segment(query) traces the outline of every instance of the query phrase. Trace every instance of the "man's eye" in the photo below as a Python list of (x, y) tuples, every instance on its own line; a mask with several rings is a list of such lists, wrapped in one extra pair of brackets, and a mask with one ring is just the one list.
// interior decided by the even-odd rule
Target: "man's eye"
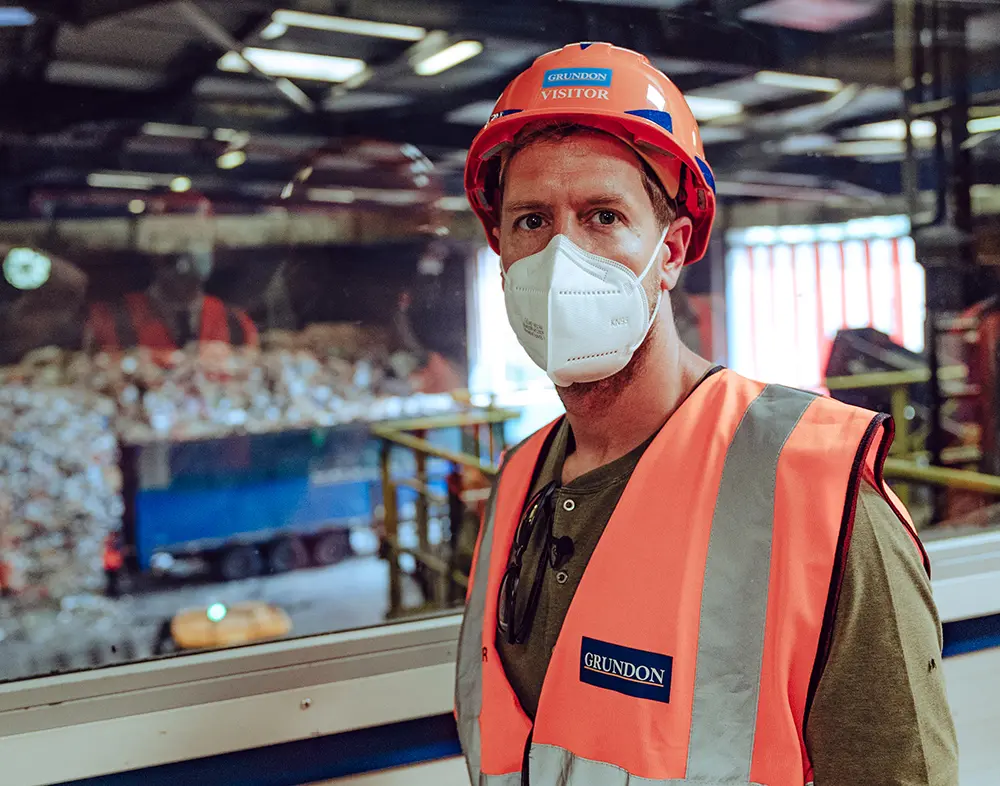
[(531, 214), (521, 218), (516, 222), (518, 227), (527, 230), (536, 230), (541, 228), (545, 222), (540, 214)]
[(595, 214), (595, 216), (600, 224), (607, 226), (613, 225), (618, 220), (618, 216), (615, 212), (608, 210), (602, 210)]

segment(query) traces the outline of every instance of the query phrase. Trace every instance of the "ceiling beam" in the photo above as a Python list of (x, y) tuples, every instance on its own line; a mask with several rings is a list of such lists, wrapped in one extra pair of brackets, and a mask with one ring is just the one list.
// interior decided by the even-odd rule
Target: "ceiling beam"
[[(411, 106), (367, 112), (328, 113), (312, 118), (295, 117), (263, 118), (236, 120), (224, 110), (223, 105), (210, 102), (199, 102), (187, 116), (192, 124), (206, 127), (235, 126), (240, 130), (310, 136), (321, 135), (333, 140), (364, 138), (413, 144), (420, 148), (433, 147), (452, 149), (467, 148), (479, 128), (445, 122), (442, 116), (453, 108), (485, 98), (495, 98), (499, 91), (489, 92), (488, 85), (485, 91), (468, 94), (463, 90), (458, 93), (470, 96), (452, 104), (454, 96), (421, 101), (417, 112)], [(307, 125), (303, 120), (315, 120)]]
[[(11, 148), (10, 155), (17, 160), (17, 177), (35, 186), (82, 185), (88, 173), (100, 171), (120, 171), (169, 176), (186, 176), (192, 179), (194, 190), (200, 189), (199, 178), (220, 185), (230, 184), (234, 187), (248, 183), (274, 183), (279, 189), (296, 174), (300, 165), (291, 157), (283, 162), (254, 162), (252, 147), (246, 164), (231, 170), (222, 170), (217, 167), (214, 153), (208, 149), (200, 153), (184, 149), (169, 153), (120, 153), (116, 151), (82, 151), (78, 149), (46, 149), (32, 152), (22, 148)], [(412, 176), (404, 163), (395, 166), (375, 165), (365, 170), (329, 169), (316, 169), (307, 187), (355, 187), (413, 189)], [(81, 158), (86, 162), (85, 167), (80, 166)]]
[(512, 39), (549, 44), (554, 48), (573, 41), (607, 40), (648, 54), (695, 60), (712, 60), (728, 64), (739, 64), (761, 68), (779, 66), (790, 52), (805, 51), (804, 44), (795, 43), (802, 35), (761, 25), (735, 25), (708, 17), (699, 10), (684, 8), (666, 12), (651, 8), (623, 8), (585, 3), (543, 3), (532, 0), (510, 0), (504, 3), (461, 2), (457, 0), (425, 0), (418, 5), (406, 0), (355, 0), (349, 4), (351, 15), (382, 21), (415, 24), (447, 30), (451, 33), (487, 39)]
[[(196, 40), (184, 48), (167, 68), (163, 85), (154, 90), (142, 92), (64, 85), (31, 83), (15, 79), (0, 89), (0, 130), (32, 134), (60, 132), (77, 124), (113, 120), (144, 122), (155, 115), (175, 112), (192, 99), (192, 92), (200, 78), (213, 73), (221, 52), (217, 45), (200, 43)], [(255, 32), (270, 15), (270, 10), (258, 8), (249, 12), (231, 35), (236, 42), (241, 42)]]
[[(229, 52), (237, 52), (242, 56), (244, 46), (242, 40), (236, 37), (198, 4), (192, 0), (180, 0), (177, 4), (178, 11), (186, 18), (188, 22), (208, 40), (219, 46), (219, 55)], [(251, 72), (257, 77), (273, 85), (279, 95), (298, 109), (309, 114), (315, 113), (317, 108), (312, 99), (297, 85), (288, 78), (271, 76), (259, 68), (250, 60), (244, 60)]]
[(19, 81), (37, 84), (44, 80), (46, 70), (53, 53), (58, 32), (58, 24), (52, 20), (43, 18), (28, 27), (22, 29), (18, 37), (19, 51), (8, 55), (13, 62), (11, 72), (7, 81)]
[(149, 6), (161, 4), (163, 0), (19, 0), (18, 5), (26, 8), (37, 15), (52, 18), (65, 23), (82, 26), (104, 19), (116, 16)]

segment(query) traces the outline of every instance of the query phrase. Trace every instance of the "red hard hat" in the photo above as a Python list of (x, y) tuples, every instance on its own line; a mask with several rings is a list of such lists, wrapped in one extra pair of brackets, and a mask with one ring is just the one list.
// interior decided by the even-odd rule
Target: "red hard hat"
[(686, 260), (690, 264), (702, 258), (706, 252), (716, 208), (715, 179), (706, 161), (697, 123), (680, 90), (642, 54), (606, 43), (577, 43), (541, 56), (507, 86), (497, 103), (490, 118), (471, 145), (465, 168), (465, 190), (474, 211), (482, 222), (491, 248), (500, 251), (492, 230), (500, 224), (495, 197), (499, 174), (499, 155), (524, 127), (549, 120), (572, 122), (611, 133), (632, 147), (654, 170), (669, 195), (677, 200), (681, 213), (690, 217), (695, 227)]

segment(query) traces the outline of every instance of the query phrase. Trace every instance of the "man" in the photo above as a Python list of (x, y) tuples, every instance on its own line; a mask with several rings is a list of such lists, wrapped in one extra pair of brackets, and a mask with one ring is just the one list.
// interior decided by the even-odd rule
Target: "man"
[[(438, 311), (435, 315), (435, 330), (429, 333), (425, 330), (425, 338), (419, 337), (415, 329), (412, 309), (413, 297), (408, 289), (400, 293), (392, 320), (393, 330), (408, 360), (414, 364), (413, 369), (405, 369), (405, 377), (414, 391), (427, 394), (448, 394), (468, 386), (466, 378), (457, 364), (447, 356), (459, 355), (464, 347), (447, 347), (451, 350), (447, 355), (440, 351), (452, 331), (442, 331), (439, 326), (440, 316)], [(417, 319), (425, 328), (428, 321), (424, 313), (424, 319)]]
[(91, 305), (86, 334), (86, 344), (91, 351), (115, 352), (137, 346), (155, 350), (170, 351), (187, 346), (191, 342), (203, 343), (220, 342), (234, 346), (258, 346), (258, 331), (246, 313), (202, 291), (213, 269), (213, 256), (210, 248), (200, 247), (181, 254), (158, 257), (154, 262), (154, 279), (147, 291), (129, 293), (119, 302), (96, 302)]
[(671, 318), (670, 294), (684, 265), (704, 255), (715, 210), (714, 185), (693, 116), (676, 87), (637, 53), (598, 43), (573, 45), (541, 57), (509, 86), (469, 151), (465, 189), (502, 263), (507, 314), (522, 346), (556, 383), (567, 414), (507, 454), (482, 529), (460, 642), (456, 699), (459, 730), (473, 785), (745, 784), (834, 786), (957, 784), (956, 744), (941, 673), (941, 631), (931, 597), (924, 553), (901, 505), (882, 482), (881, 469), (893, 428), (885, 417), (791, 389), (759, 384), (714, 367), (681, 344)]

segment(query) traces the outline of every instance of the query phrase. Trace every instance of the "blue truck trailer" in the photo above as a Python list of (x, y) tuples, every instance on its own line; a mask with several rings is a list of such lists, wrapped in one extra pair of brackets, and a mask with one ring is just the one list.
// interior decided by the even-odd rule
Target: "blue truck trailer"
[[(208, 562), (221, 580), (233, 580), (266, 573), (280, 573), (311, 565), (331, 565), (350, 555), (351, 528), (372, 526), (382, 499), (380, 479), (380, 441), (373, 437), (367, 424), (346, 425), (173, 442), (154, 442), (124, 446), (122, 453), (126, 506), (122, 540), (130, 569), (148, 574), (162, 556), (172, 560), (196, 557)], [(448, 462), (431, 458), (427, 466), (429, 486), (446, 494), (446, 477), (451, 468)], [(392, 475), (398, 478), (415, 476), (415, 462), (411, 451), (392, 451)], [(436, 445), (454, 450), (461, 449), (461, 432), (458, 428), (430, 431), (427, 438)], [(405, 487), (397, 490), (400, 505), (415, 501), (415, 493)]]

